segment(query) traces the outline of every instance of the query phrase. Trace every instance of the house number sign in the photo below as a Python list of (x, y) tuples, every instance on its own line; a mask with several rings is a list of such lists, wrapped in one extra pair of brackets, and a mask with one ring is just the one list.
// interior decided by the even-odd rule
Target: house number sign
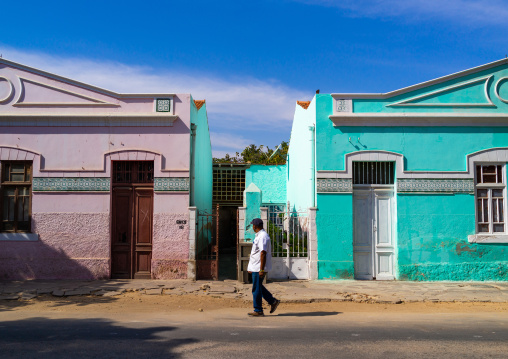
[(335, 107), (335, 112), (340, 113), (351, 113), (352, 111), (352, 100), (348, 99), (336, 99), (335, 102), (336, 106)]
[(184, 229), (184, 225), (187, 224), (187, 220), (176, 220), (176, 224), (179, 225), (179, 229)]

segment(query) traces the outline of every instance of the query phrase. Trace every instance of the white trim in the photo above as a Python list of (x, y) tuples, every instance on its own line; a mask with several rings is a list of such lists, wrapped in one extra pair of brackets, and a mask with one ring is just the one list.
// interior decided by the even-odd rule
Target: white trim
[(389, 113), (386, 112), (382, 113), (349, 113), (335, 114), (328, 116), (335, 126), (382, 126), (386, 127), (393, 126), (508, 126), (508, 114), (496, 113), (460, 113), (456, 112), (440, 113), (422, 113), (418, 112), (411, 113), (399, 112)]
[(3, 98), (0, 99), (0, 104), (3, 103), (8, 102), (11, 98), (14, 91), (14, 86), (12, 82), (8, 78), (4, 76), (0, 76), (0, 80), (5, 80), (10, 87), (10, 90), (7, 96)]
[(479, 244), (486, 243), (484, 244), (493, 243), (491, 244), (498, 243), (508, 243), (508, 235), (504, 234), (476, 234), (474, 235), (469, 235), (468, 238), (468, 242), (471, 243), (475, 243)]
[[(408, 106), (427, 107), (453, 107), (457, 106), (464, 107), (496, 107), (492, 101), (488, 92), (488, 84), (493, 75), (480, 78), (457, 84), (440, 89), (432, 91), (428, 93), (413, 97), (390, 104), (386, 105), (386, 107), (393, 107), (397, 106), (404, 107)], [(475, 83), (485, 81), (484, 88), (484, 93), (488, 103), (407, 103), (409, 102), (421, 99), (454, 89), (459, 88)]]
[(7, 118), (11, 117), (16, 118), (39, 118), (37, 117), (46, 118), (70, 118), (74, 117), (81, 118), (125, 118), (123, 117), (132, 118), (166, 118), (176, 120), (179, 116), (166, 113), (137, 113), (107, 112), (103, 113), (55, 113), (51, 114), (39, 113), (0, 113), (0, 118)]
[(403, 94), (426, 87), (441, 83), (461, 77), (496, 67), (504, 64), (508, 64), (508, 59), (504, 58), (493, 62), (445, 76), (417, 84), (397, 90), (386, 93), (332, 93), (331, 96), (334, 97), (352, 98), (359, 99), (386, 99), (394, 96)]
[[(11, 106), (22, 107), (29, 107), (52, 106), (101, 106), (116, 107), (120, 107), (120, 105), (108, 102), (101, 100), (82, 94), (51, 85), (41, 82), (19, 76), (18, 77), (21, 82), (22, 86), (21, 94), (16, 102)], [(67, 94), (87, 100), (92, 101), (92, 103), (68, 102), (38, 103), (38, 102), (31, 103), (29, 102), (20, 102), (21, 98), (24, 98), (23, 94), (26, 92), (24, 82), (35, 84), (39, 86), (45, 87), (51, 90)]]
[(0, 233), (0, 241), (38, 241), (40, 236), (36, 233), (9, 233), (3, 232), (5, 233)]
[(503, 99), (499, 94), (499, 87), (501, 82), (505, 80), (508, 80), (508, 77), (504, 76), (506, 77), (501, 77), (497, 82), (495, 86), (495, 94), (497, 98), (501, 101), (505, 103), (508, 103), (508, 101), (507, 99)]
[(0, 58), (0, 63), (2, 63), (19, 69), (37, 74), (46, 77), (63, 82), (77, 86), (92, 91), (119, 98), (146, 98), (163, 97), (176, 96), (176, 93), (145, 93), (141, 94), (135, 93), (118, 93), (78, 81), (48, 72), (32, 67), (11, 61), (4, 58)]
[(475, 173), (475, 163), (508, 162), (508, 147), (495, 148), (487, 149), (472, 153), (466, 155), (466, 171), (406, 171), (404, 168), (404, 156), (398, 153), (387, 151), (360, 151), (348, 153), (344, 157), (344, 170), (318, 170), (316, 179), (331, 178), (352, 178), (352, 161), (391, 161), (396, 162), (396, 179), (468, 179), (474, 179)]

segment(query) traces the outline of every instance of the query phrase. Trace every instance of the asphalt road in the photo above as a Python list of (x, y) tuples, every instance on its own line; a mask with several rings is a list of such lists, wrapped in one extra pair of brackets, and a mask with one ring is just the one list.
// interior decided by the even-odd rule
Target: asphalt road
[(276, 315), (259, 318), (247, 318), (245, 309), (236, 309), (199, 312), (157, 313), (95, 313), (86, 309), (75, 313), (60, 313), (56, 312), (38, 313), (8, 311), (0, 313), (0, 358), (256, 358), (479, 358), (508, 358), (508, 313), (396, 313), (316, 311), (282, 311)]

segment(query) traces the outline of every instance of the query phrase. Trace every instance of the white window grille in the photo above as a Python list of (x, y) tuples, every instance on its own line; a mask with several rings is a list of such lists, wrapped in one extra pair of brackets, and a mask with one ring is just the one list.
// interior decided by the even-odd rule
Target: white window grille
[(506, 182), (504, 172), (504, 165), (498, 164), (490, 164), (486, 165), (476, 165), (476, 203), (477, 233), (484, 234), (505, 233), (506, 230), (505, 225), (505, 206)]

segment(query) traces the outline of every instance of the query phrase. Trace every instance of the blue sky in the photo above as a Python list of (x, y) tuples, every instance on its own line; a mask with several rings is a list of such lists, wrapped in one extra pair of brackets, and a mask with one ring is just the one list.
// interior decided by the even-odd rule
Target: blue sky
[(274, 147), (283, 140), (288, 140), (296, 100), (310, 100), (318, 88), (322, 93), (339, 92), (387, 92), (500, 59), (508, 53), (508, 1), (490, 0), (378, 0), (334, 1), (330, 0), (186, 1), (24, 1), (22, 7), (15, 1), (3, 2), (0, 26), (0, 52), (5, 58), (119, 92), (191, 92), (195, 99), (206, 99), (214, 156), (237, 152), (252, 143)]

